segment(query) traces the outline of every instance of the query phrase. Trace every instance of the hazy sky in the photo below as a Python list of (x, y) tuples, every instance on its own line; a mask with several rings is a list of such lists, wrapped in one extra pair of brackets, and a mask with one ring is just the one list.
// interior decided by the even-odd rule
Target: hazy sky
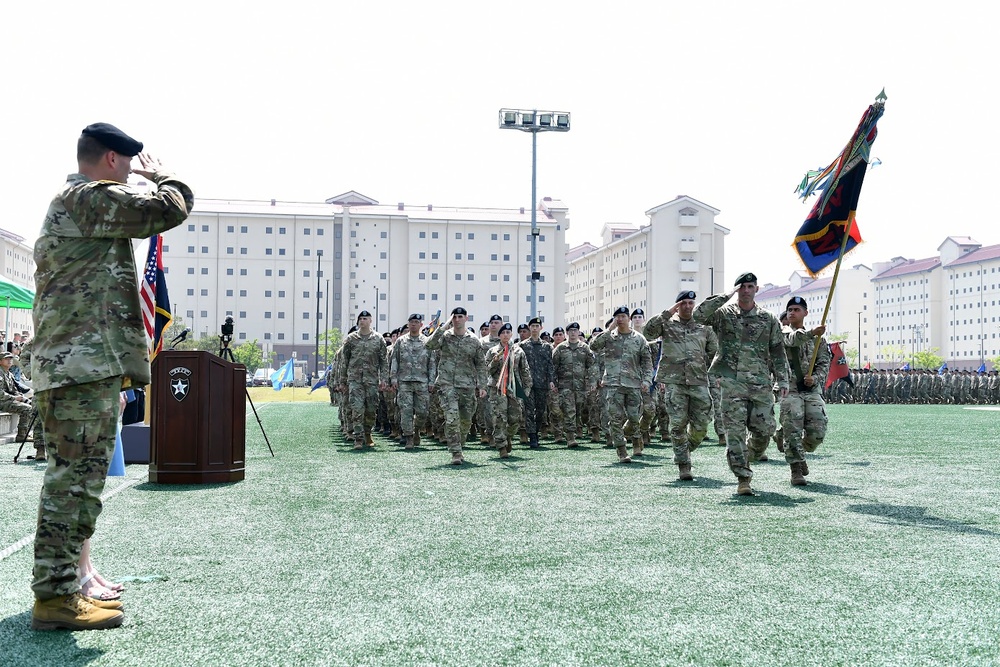
[(884, 163), (868, 173), (857, 216), (866, 243), (848, 257), (849, 264), (933, 255), (946, 235), (969, 235), (985, 245), (1000, 243), (995, 214), (975, 212), (968, 204), (967, 187), (996, 183), (1000, 135), (995, 121), (1000, 47), (994, 32), (1000, 10), (988, 3), (791, 2), (487, 3), (461, 2), (100, 3), (18, 3), (4, 9), (0, 55), (4, 68), (5, 159), (0, 162), (1, 227), (35, 240), (50, 197), (75, 167), (75, 142), (83, 126), (99, 120), (117, 124), (185, 178), (200, 197), (316, 201), (353, 189), (386, 204), (517, 207), (530, 205), (530, 135), (497, 129), (497, 113), (501, 106), (571, 111), (572, 131), (538, 135), (538, 195), (563, 199), (570, 209), (569, 243), (596, 242), (605, 222), (647, 223), (644, 212), (683, 193), (721, 210), (716, 222), (728, 228), (726, 276), (753, 269), (766, 282), (784, 283), (799, 265), (789, 243), (809, 210), (792, 192), (806, 170), (829, 164), (846, 143), (865, 109), (884, 86), (889, 97), (872, 154)]

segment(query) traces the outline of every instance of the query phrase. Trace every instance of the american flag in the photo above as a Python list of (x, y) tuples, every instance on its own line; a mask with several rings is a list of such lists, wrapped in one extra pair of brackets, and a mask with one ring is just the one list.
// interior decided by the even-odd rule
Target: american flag
[(162, 236), (154, 235), (149, 240), (149, 250), (142, 281), (140, 287), (140, 297), (143, 320), (149, 346), (149, 355), (151, 361), (162, 348), (162, 334), (172, 320), (169, 298), (163, 271), (162, 252)]

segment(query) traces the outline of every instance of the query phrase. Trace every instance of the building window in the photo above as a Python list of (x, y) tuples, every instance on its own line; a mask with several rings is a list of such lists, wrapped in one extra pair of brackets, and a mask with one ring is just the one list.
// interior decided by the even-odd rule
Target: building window
[(494, 254), (496, 253), (492, 254), (491, 255), (491, 261), (497, 261), (498, 259), (498, 254)]
[(437, 239), (439, 236), (437, 231), (433, 231), (432, 234), (431, 238), (433, 239)]
[(306, 237), (307, 236), (311, 234), (311, 232), (310, 228), (303, 228), (303, 233)]
[(188, 267), (187, 269), (187, 273), (188, 275), (192, 275), (195, 273), (194, 268), (195, 267)]
[(272, 297), (272, 291), (270, 290), (265, 290), (264, 294), (265, 298), (269, 298)]
[(474, 274), (467, 274), (467, 280), (470, 281), (474, 280)]
[(380, 259), (387, 259), (387, 253), (385, 252), (380, 252)]
[(273, 271), (271, 270), (273, 269), (265, 269), (265, 276), (272, 276)]
[(226, 295), (227, 297), (231, 297), (234, 296), (234, 291), (231, 289), (227, 289), (226, 291)]
[(420, 239), (426, 238), (426, 232), (424, 231), (420, 231), (418, 234), (418, 238), (422, 238)]
[(279, 269), (278, 271), (278, 275), (279, 277), (283, 277), (287, 274), (286, 273), (284, 269)]
[(498, 234), (494, 233), (492, 233), (491, 236), (491, 240), (495, 241), (498, 240)]
[(265, 333), (264, 334), (264, 340), (271, 340), (271, 333), (267, 332)]
[(273, 228), (271, 227), (266, 227), (265, 229), (265, 233), (268, 234), (272, 234), (273, 232)]
[(247, 269), (243, 268), (241, 268), (240, 271), (240, 275), (242, 276), (246, 276), (247, 274)]
[(461, 274), (456, 273), (455, 276), (455, 280), (457, 281), (461, 281)]
[(504, 254), (503, 257), (503, 261), (508, 262), (510, 261), (510, 255), (508, 254)]
[(240, 254), (243, 255), (247, 255), (248, 253), (248, 249), (245, 247), (241, 247), (240, 250)]
[(461, 238), (461, 233), (457, 232), (456, 231), (455, 236), (456, 240), (460, 240)]
[(425, 279), (426, 274), (424, 272), (420, 272), (419, 274), (418, 272), (418, 279), (422, 279), (421, 280)]
[(190, 296), (194, 296), (194, 289), (192, 288), (188, 288), (187, 291), (187, 295)]
[(239, 293), (240, 297), (246, 297), (247, 295), (247, 290), (243, 289), (241, 289)]
[(195, 251), (195, 247), (193, 246), (188, 246), (187, 248), (187, 252), (190, 253), (194, 253)]
[(284, 340), (284, 333), (280, 332), (277, 335), (277, 340)]
[(207, 225), (202, 225), (202, 227), (201, 231), (204, 232), (208, 232), (209, 230), (209, 226)]
[(461, 260), (461, 253), (455, 253), (455, 260)]
[(265, 254), (269, 256), (272, 255), (273, 255), (273, 249), (269, 247), (265, 249)]
[(188, 231), (190, 232), (194, 232), (195, 230), (195, 225), (193, 224), (189, 224), (188, 227)]
[(227, 268), (226, 273), (226, 275), (230, 276), (234, 275), (234, 269), (232, 268)]
[(431, 259), (438, 259), (438, 253), (436, 252), (432, 252), (431, 255)]
[(418, 300), (423, 301), (425, 300), (425, 293), (419, 293), (418, 296)]
[(468, 253), (467, 256), (467, 260), (474, 260), (474, 253)]
[(226, 254), (234, 254), (234, 248), (232, 247), (227, 247), (226, 252)]
[(510, 234), (506, 233), (503, 236), (503, 240), (505, 241), (509, 241), (510, 239)]
[(380, 231), (380, 238), (384, 239), (387, 238), (387, 233), (386, 231), (382, 231), (381, 233)]
[(310, 250), (309, 248), (305, 248), (304, 250), (303, 248), (303, 256), (310, 256)]
[(283, 234), (282, 235), (286, 234), (286, 228), (284, 227), (279, 227), (279, 234)]
[(202, 246), (201, 249), (201, 251), (203, 254), (207, 254), (208, 252), (208, 247), (206, 246)]
[(420, 259), (425, 259), (426, 257), (426, 253), (424, 252), (419, 252), (418, 257)]
[(283, 256), (287, 253), (286, 252), (284, 248), (279, 248), (278, 254), (282, 256)]
[(244, 234), (248, 233), (248, 227), (246, 226), (241, 226), (241, 233)]

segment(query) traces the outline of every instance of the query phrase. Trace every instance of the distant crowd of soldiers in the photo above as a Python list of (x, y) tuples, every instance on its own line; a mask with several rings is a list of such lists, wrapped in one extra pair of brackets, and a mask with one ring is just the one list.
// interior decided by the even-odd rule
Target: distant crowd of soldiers
[(878, 370), (862, 368), (851, 370), (848, 378), (842, 378), (826, 389), (825, 398), (828, 403), (917, 404), (1000, 405), (1000, 378), (996, 370), (987, 372), (943, 369), (912, 369)]

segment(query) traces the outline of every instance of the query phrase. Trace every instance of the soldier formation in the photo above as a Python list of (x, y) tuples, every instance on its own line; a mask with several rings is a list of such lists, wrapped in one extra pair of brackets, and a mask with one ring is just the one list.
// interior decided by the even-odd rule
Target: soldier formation
[[(807, 303), (799, 296), (789, 300), (786, 324), (756, 306), (757, 277), (749, 272), (739, 276), (732, 292), (712, 296), (697, 306), (693, 290), (679, 293), (673, 306), (645, 321), (645, 312), (620, 306), (604, 327), (594, 327), (588, 340), (577, 321), (544, 333), (539, 317), (517, 327), (517, 332), (496, 313), (475, 332), (467, 327), (468, 312), (457, 306), (443, 325), (436, 321), (425, 326), (421, 314), (411, 314), (406, 326), (381, 336), (371, 329), (371, 313), (362, 311), (326, 374), (331, 403), (340, 409), (341, 428), (356, 449), (374, 448), (373, 429), (411, 449), (428, 440), (446, 444), (454, 465), (464, 464), (466, 443), (475, 440), (508, 459), (516, 443), (536, 450), (544, 437), (572, 449), (587, 439), (615, 450), (619, 464), (638, 459), (657, 433), (661, 442), (671, 442), (680, 481), (693, 481), (691, 453), (706, 440), (712, 422), (720, 445), (726, 446), (728, 466), (736, 477), (738, 494), (751, 496), (752, 463), (767, 460), (765, 451), (773, 437), (790, 467), (792, 485), (804, 485), (809, 471), (804, 455), (821, 445), (827, 431), (823, 389), (832, 359), (821, 326), (806, 330)], [(774, 402), (780, 402), (781, 426), (775, 421)]]

